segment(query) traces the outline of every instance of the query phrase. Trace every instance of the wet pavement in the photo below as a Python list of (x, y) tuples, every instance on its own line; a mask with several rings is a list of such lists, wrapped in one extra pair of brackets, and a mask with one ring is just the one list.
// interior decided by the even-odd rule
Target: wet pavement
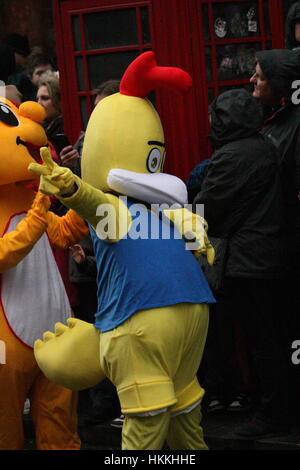
[[(205, 415), (202, 422), (206, 442), (211, 450), (270, 450), (300, 450), (300, 425), (292, 427), (288, 432), (280, 433), (274, 435), (264, 436), (263, 438), (249, 439), (242, 438), (234, 434), (233, 430), (246, 419), (247, 414), (245, 412), (223, 411), (220, 411)], [(81, 427), (79, 432), (82, 442), (82, 450), (120, 450), (121, 446), (121, 429), (110, 426), (109, 423)], [(31, 420), (29, 415), (24, 417), (24, 424), (26, 440), (26, 450), (35, 450), (34, 439), (34, 432)]]

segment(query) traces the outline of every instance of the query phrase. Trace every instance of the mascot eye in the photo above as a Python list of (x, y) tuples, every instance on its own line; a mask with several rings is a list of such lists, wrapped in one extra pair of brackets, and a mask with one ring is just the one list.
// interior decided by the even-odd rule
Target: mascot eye
[(161, 159), (161, 155), (159, 149), (155, 148), (153, 148), (150, 152), (147, 159), (147, 168), (150, 173), (152, 173), (156, 172), (160, 165)]
[(14, 126), (14, 127), (19, 125), (19, 122), (17, 118), (13, 112), (9, 107), (2, 103), (0, 105), (0, 121), (10, 126)]

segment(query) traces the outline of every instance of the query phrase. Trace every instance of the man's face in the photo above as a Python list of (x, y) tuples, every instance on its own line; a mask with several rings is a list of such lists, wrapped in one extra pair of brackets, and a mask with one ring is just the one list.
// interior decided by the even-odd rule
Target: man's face
[(300, 43), (300, 21), (297, 21), (296, 25), (295, 23), (295, 37), (296, 41)]
[(94, 105), (94, 107), (103, 99), (108, 95), (98, 94), (95, 96)]
[(251, 78), (250, 79), (250, 83), (254, 83), (254, 87), (253, 96), (256, 98), (261, 100), (263, 104), (273, 105), (275, 100), (274, 97), (273, 93), (268, 81), (264, 75), (260, 66), (257, 62), (255, 72)]
[(30, 79), (34, 85), (37, 85), (40, 78), (43, 73), (48, 70), (52, 70), (52, 68), (51, 64), (47, 64), (43, 65), (40, 65), (35, 68), (33, 73), (30, 78)]

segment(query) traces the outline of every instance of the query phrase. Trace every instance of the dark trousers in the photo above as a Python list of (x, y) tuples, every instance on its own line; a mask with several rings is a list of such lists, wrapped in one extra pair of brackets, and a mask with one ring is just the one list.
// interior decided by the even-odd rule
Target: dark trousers
[(287, 417), (289, 378), (288, 370), (290, 362), (290, 356), (287, 349), (288, 343), (288, 337), (287, 318), (289, 314), (284, 298), (283, 281), (278, 280), (238, 279), (229, 279), (227, 287), (233, 300), (235, 313), (240, 324), (242, 338), (245, 343), (246, 349), (248, 354), (252, 385), (252, 396), (256, 409), (275, 422), (285, 422)]
[(245, 375), (243, 373), (241, 351), (239, 347), (239, 341), (240, 335), (237, 321), (233, 311), (231, 299), (224, 295), (217, 298), (217, 303), (210, 306), (210, 314), (208, 334), (204, 354), (204, 356), (200, 371), (200, 380), (206, 391), (206, 396), (205, 400), (207, 403), (213, 399), (218, 399), (227, 406), (235, 399), (246, 394)]

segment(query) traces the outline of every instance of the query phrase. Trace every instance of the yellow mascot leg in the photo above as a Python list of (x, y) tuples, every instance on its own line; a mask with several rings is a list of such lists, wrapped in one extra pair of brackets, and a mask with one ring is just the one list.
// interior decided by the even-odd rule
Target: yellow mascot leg
[[(123, 412), (126, 416), (122, 437), (122, 449), (127, 450), (160, 450), (168, 436), (175, 449), (207, 449), (200, 424), (200, 409), (198, 404), (190, 413), (185, 412), (202, 399), (204, 392), (196, 376), (203, 352), (208, 326), (208, 306), (203, 304), (179, 304), (174, 306), (140, 311), (114, 330), (101, 334), (101, 362), (109, 377), (117, 388)], [(172, 428), (177, 429), (182, 424), (183, 428), (177, 440), (172, 439)], [(165, 407), (167, 411), (151, 416), (149, 412), (154, 412)], [(196, 435), (190, 439), (191, 433)]]
[(167, 438), (168, 447), (172, 450), (208, 450), (208, 448), (204, 441), (202, 428), (200, 424), (202, 418), (200, 405), (199, 405), (188, 413), (183, 413), (171, 418), (170, 421), (169, 432)]
[(170, 412), (164, 412), (155, 416), (139, 417), (133, 417), (127, 416), (125, 419), (122, 430), (122, 450), (160, 450), (163, 446), (166, 436), (167, 437), (170, 418)]
[(204, 440), (202, 427), (200, 426), (201, 416), (200, 405), (199, 405), (188, 413), (183, 413), (173, 417), (169, 411), (153, 416), (141, 417), (135, 416), (133, 417), (127, 416), (123, 425), (122, 434), (122, 450), (161, 450), (166, 440), (170, 450), (209, 450)]
[(35, 427), (36, 439), (36, 446), (38, 450), (80, 450), (80, 440), (77, 433), (77, 393), (50, 382), (41, 372), (37, 377), (30, 393), (31, 412)]

